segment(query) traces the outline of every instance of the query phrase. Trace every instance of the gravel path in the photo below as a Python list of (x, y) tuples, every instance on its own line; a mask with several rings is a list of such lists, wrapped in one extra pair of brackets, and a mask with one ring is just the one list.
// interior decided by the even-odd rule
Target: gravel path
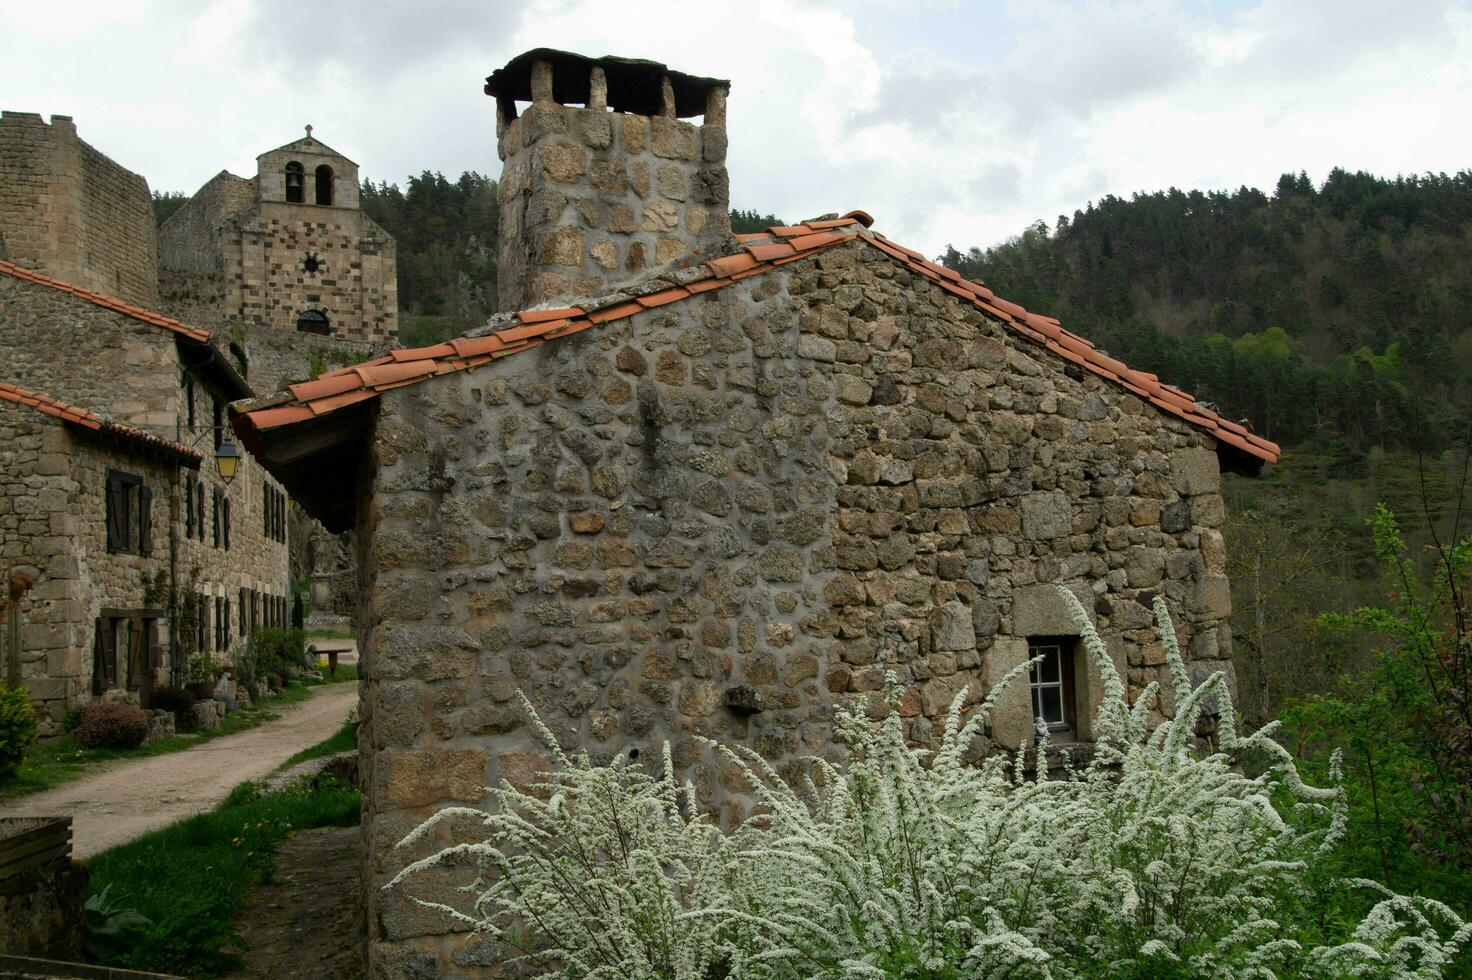
[(340, 727), (357, 700), (358, 685), (352, 681), (315, 687), (307, 701), (280, 709), (281, 717), (239, 734), (224, 736), (183, 751), (116, 764), (93, 775), (0, 807), (0, 816), (73, 816), (74, 857), (82, 859), (217, 805), (241, 782), (258, 779), (275, 769), (294, 754), (329, 737)]

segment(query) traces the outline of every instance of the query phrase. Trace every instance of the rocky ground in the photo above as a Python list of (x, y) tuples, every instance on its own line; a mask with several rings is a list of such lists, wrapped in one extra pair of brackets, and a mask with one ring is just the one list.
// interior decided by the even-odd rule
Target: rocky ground
[(277, 855), (273, 880), (253, 888), (236, 922), (236, 931), (250, 943), (243, 968), (229, 976), (233, 978), (283, 978), (287, 980), (357, 980), (363, 976), (361, 957), (361, 888), (359, 860), (360, 827), (330, 827), (301, 832), (283, 845)]

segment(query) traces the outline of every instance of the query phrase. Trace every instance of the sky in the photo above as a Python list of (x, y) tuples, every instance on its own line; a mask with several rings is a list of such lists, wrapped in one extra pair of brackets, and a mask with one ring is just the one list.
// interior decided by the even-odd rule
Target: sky
[(1472, 0), (745, 0), (416, 0), (412, 3), (381, 0), (52, 0), (6, 5), (0, 25), (0, 108), (73, 116), (83, 139), (164, 191), (193, 191), (221, 169), (252, 177), (255, 155), (297, 138), (309, 122), (315, 136), (359, 163), (363, 177), (400, 182), (421, 171), (498, 173), (493, 102), (481, 92), (485, 76), (521, 51), (541, 46), (662, 61), (680, 71), (732, 80), (728, 119), (732, 204), (794, 220), (862, 207), (891, 238), (926, 252), (995, 244), (1102, 197), (1169, 188), (1272, 190), (1280, 173), (1306, 171), (1317, 184), (1336, 166), (1388, 176), (1472, 168)]

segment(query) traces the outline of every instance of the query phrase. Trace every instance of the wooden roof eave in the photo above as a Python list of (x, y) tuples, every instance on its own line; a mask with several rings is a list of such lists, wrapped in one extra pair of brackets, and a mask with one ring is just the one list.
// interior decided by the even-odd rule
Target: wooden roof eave
[(249, 452), (279, 480), (285, 490), (306, 512), (334, 534), (353, 528), (356, 522), (357, 478), (366, 452), (377, 400), (372, 399), (313, 419), (259, 431), (235, 406), (231, 407), (231, 426)]

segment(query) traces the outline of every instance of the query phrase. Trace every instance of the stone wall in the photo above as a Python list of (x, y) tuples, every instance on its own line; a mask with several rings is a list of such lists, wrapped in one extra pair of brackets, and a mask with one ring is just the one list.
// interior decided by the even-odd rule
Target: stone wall
[(592, 98), (586, 108), (563, 106), (552, 100), (551, 68), (543, 62), (533, 74), (533, 103), (515, 119), (498, 116), (499, 154), (505, 162), (498, 189), (500, 203), (499, 304), (502, 310), (523, 309), (561, 297), (597, 295), (610, 285), (638, 278), (658, 268), (724, 253), (730, 247), (729, 184), (726, 168), (725, 89), (713, 89), (702, 126), (675, 118), (672, 104), (667, 115), (653, 117), (609, 112), (602, 69), (593, 69)]
[(225, 268), (225, 253), (230, 242), (238, 232), (231, 226), (256, 203), (257, 193), (255, 182), (222, 171), (207, 182), (158, 229), (160, 271), (223, 275)]
[(48, 125), (39, 114), (6, 111), (0, 117), (0, 257), (67, 282), (151, 308), (157, 301), (157, 251), (151, 198), (145, 178), (123, 168), (78, 138), (74, 123), (69, 116), (54, 115)]
[(0, 370), (5, 380), (172, 438), (178, 417), (179, 363), (172, 334), (162, 328), (107, 309), (57, 289), (0, 275)]
[[(42, 734), (58, 734), (65, 711), (92, 696), (94, 623), (103, 608), (137, 610), (158, 603), (145, 599), (148, 585), (169, 566), (170, 513), (177, 468), (155, 456), (143, 456), (110, 439), (86, 432), (12, 402), (0, 400), (0, 561), (33, 567), (40, 572), (23, 605), (21, 677), (38, 712)], [(110, 469), (137, 475), (154, 494), (151, 555), (107, 552), (105, 489)]]
[[(789, 777), (804, 770), (803, 756), (838, 757), (831, 733), (834, 702), (881, 694), (886, 669), (906, 688), (901, 710), (914, 742), (934, 742), (947, 705), (965, 687), (973, 704), (1003, 672), (1026, 658), (1028, 636), (1077, 634), (1054, 587), (1065, 584), (1082, 597), (1135, 695), (1159, 673), (1164, 654), (1150, 630), (1150, 598), (1165, 592), (1195, 673), (1231, 666), (1218, 462), (1207, 436), (1092, 375), (1084, 375), (868, 248), (854, 244), (466, 372), (384, 393), (360, 497), (362, 761), (371, 968), (376, 976), (483, 975), (498, 952), (408, 899), (411, 892), (454, 903), (466, 874), (436, 871), (407, 891), (384, 895), (377, 886), (440, 841), (396, 850), (410, 828), (447, 803), (484, 804), (484, 786), (526, 780), (550, 764), (514, 697), (522, 689), (561, 741), (603, 761), (635, 748), (655, 768), (665, 740), (704, 804), (729, 825), (750, 805), (737, 775), (696, 737), (749, 745)], [(1025, 684), (1004, 697), (983, 746), (1011, 750), (1031, 738), (1031, 713)], [(1081, 715), (1098, 698), (1079, 659)]]
[[(397, 289), (395, 248), (392, 238), (359, 210), (263, 202), (242, 228), (237, 260), (232, 258), (227, 270), (239, 291), (239, 306), (231, 305), (231, 314), (245, 324), (268, 326), (295, 334), (299, 315), (309, 309), (325, 311), (333, 338), (372, 343), (391, 343), (397, 336)], [(306, 268), (309, 257), (319, 264), (314, 272)]]

